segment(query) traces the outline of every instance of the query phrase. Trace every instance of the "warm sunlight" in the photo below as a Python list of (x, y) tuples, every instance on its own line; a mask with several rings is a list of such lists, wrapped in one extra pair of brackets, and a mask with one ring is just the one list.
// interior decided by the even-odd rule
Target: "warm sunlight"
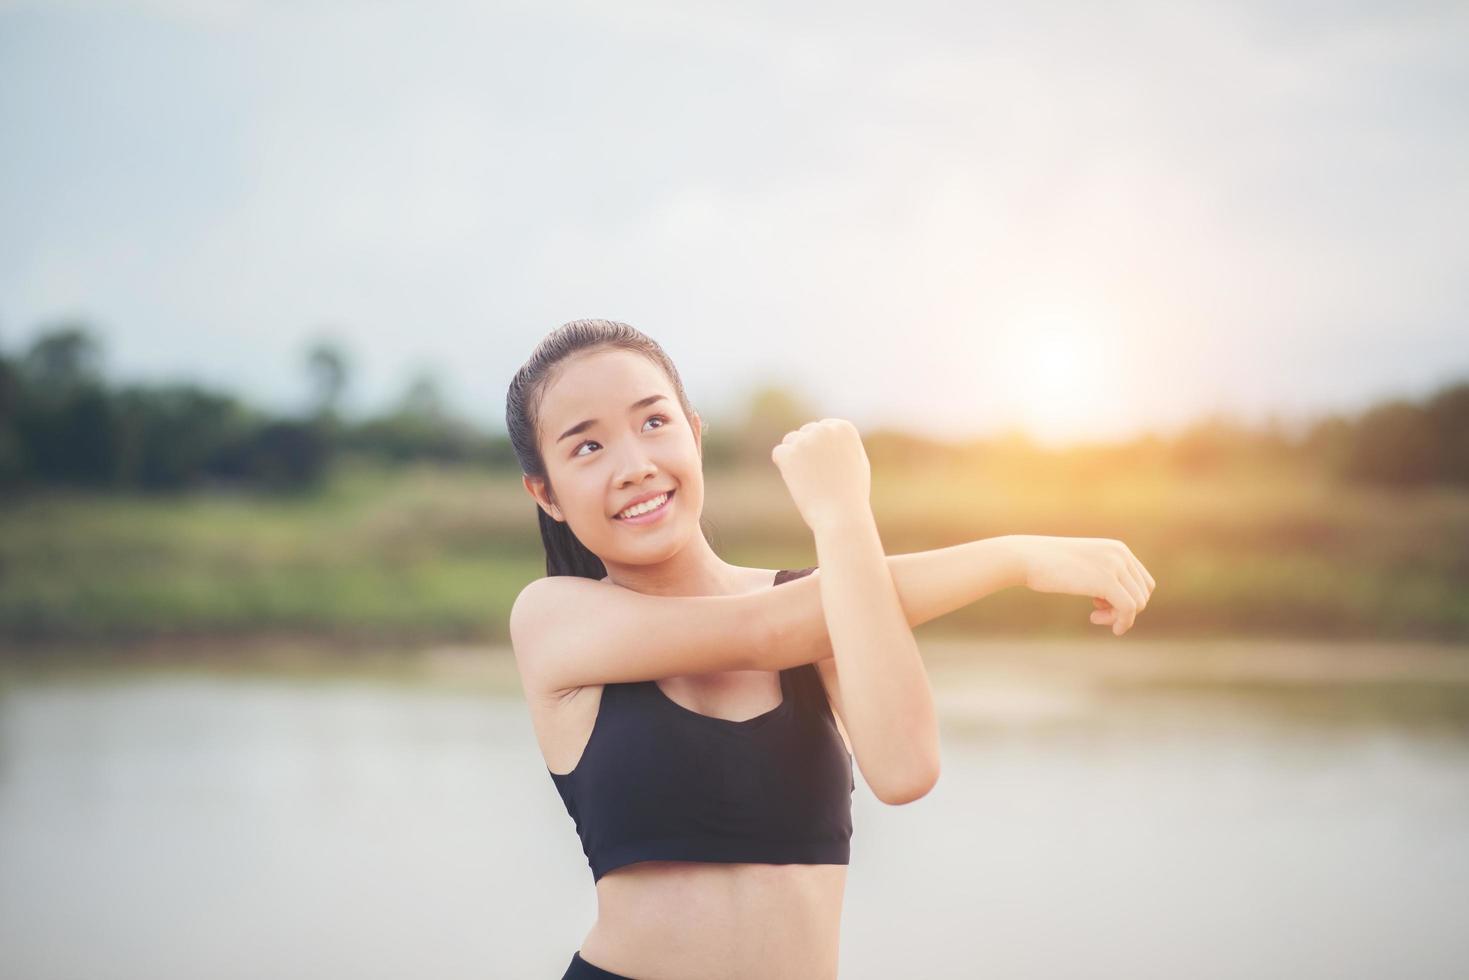
[(1113, 416), (1117, 408), (1117, 350), (1105, 340), (1115, 333), (1108, 317), (1098, 314), (1087, 315), (1059, 307), (1030, 309), (1008, 322), (999, 343), (996, 377), (1008, 379), (1013, 389), (1016, 422), (1039, 442), (1059, 444), (1100, 434), (1102, 424)]

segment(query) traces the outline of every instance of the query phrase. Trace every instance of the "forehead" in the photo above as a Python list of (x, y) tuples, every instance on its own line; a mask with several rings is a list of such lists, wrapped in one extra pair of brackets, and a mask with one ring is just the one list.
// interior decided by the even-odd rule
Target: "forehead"
[(621, 418), (633, 401), (659, 392), (673, 398), (671, 388), (663, 371), (646, 356), (622, 350), (610, 350), (575, 356), (564, 363), (544, 392), (540, 412), (543, 431), (559, 433), (568, 427), (586, 419)]

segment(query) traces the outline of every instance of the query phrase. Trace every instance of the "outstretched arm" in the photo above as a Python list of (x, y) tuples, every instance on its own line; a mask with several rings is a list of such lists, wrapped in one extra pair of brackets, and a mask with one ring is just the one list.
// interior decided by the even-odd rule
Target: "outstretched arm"
[[(976, 540), (944, 548), (885, 557), (908, 626), (916, 626), (1005, 588), (1021, 584), (1037, 592), (1091, 596), (1096, 607), (1089, 616), (1093, 624), (1111, 626), (1117, 636), (1128, 631), (1147, 604), (1157, 583), (1124, 542), (1109, 538), (1063, 537), (1014, 534)], [(831, 638), (823, 611), (819, 567), (809, 575), (783, 584), (763, 597), (762, 612), (767, 640), (759, 649), (757, 667), (771, 670), (833, 657)]]
[[(973, 541), (938, 549), (888, 556), (884, 560), (907, 625), (912, 628), (1008, 587), (1025, 584), (1025, 567), (1013, 534)], [(806, 577), (785, 583), (764, 597), (771, 641), (762, 651), (761, 669), (774, 669), (833, 657), (833, 646), (823, 609), (823, 593), (820, 586), (821, 572), (826, 564), (818, 538), (818, 569)]]

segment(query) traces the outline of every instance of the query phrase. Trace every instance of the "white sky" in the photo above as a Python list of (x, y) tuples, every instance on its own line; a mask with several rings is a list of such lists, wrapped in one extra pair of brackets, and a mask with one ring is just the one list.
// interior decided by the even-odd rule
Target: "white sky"
[(954, 3), (610, 3), (0, 2), (0, 346), (13, 354), (49, 321), (80, 315), (97, 325), (115, 379), (202, 379), (285, 411), (305, 404), (305, 345), (326, 329), (353, 355), (352, 412), (384, 407), (418, 368), (434, 369), (459, 412), (499, 428), (508, 379), (546, 330), (581, 315), (625, 319), (660, 341), (678, 364), (695, 404), (713, 419), (767, 379), (794, 384), (826, 414), (956, 436), (1022, 426), (1045, 441), (1171, 430), (1203, 412), (1298, 415), (1424, 392), (1469, 373), (1469, 4), (1043, 2), (989, 7)]

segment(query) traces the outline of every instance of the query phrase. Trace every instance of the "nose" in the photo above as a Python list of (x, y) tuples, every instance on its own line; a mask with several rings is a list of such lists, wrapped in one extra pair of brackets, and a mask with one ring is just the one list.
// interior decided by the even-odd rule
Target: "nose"
[(641, 482), (657, 473), (657, 467), (635, 442), (632, 447), (621, 459), (617, 477), (617, 486), (624, 486)]

